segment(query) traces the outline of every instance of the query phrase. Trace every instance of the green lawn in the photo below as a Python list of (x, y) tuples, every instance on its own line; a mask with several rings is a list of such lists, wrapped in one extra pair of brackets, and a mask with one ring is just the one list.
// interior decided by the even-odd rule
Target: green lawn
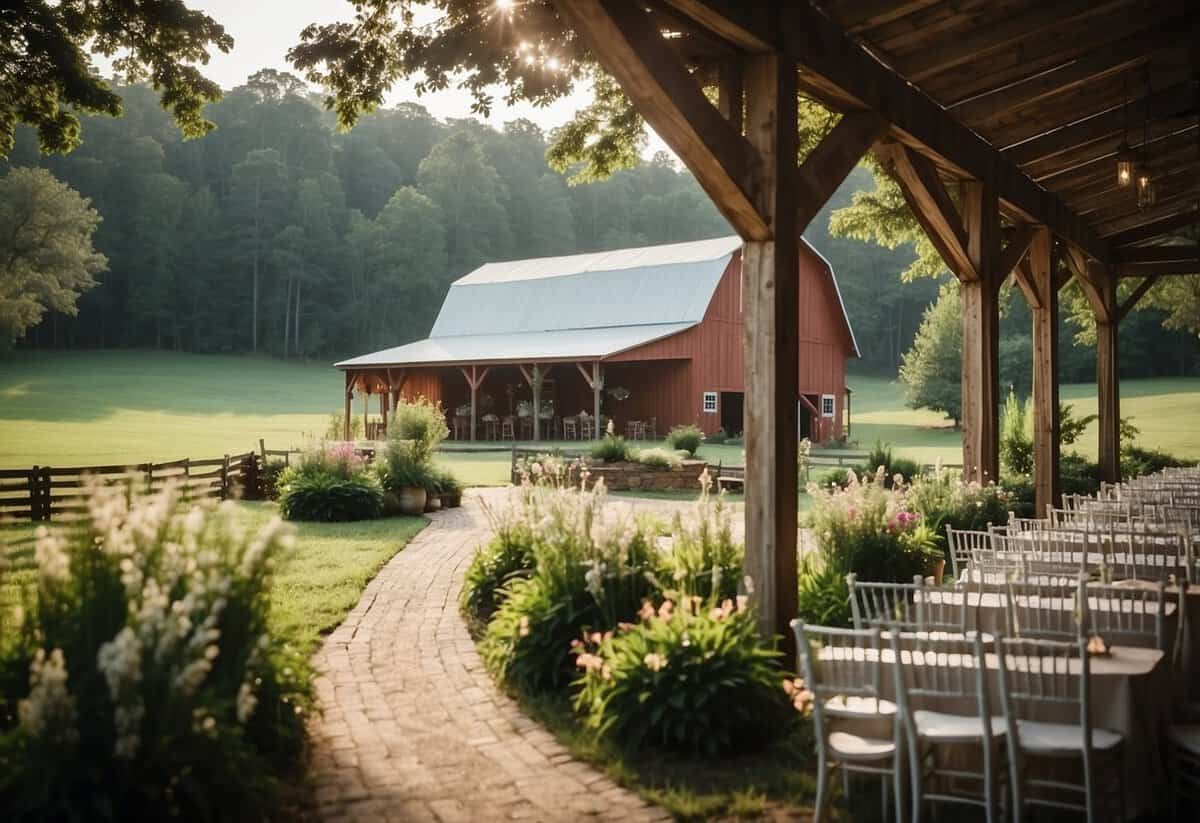
[[(949, 463), (961, 463), (961, 434), (939, 415), (925, 410), (912, 410), (903, 406), (903, 388), (897, 382), (878, 377), (850, 375), (846, 380), (853, 390), (851, 436), (866, 448), (880, 440), (893, 444), (899, 454), (928, 463), (940, 460)], [(1124, 380), (1121, 387), (1123, 417), (1130, 417), (1141, 432), (1139, 444), (1145, 447), (1160, 449), (1181, 457), (1200, 459), (1200, 379), (1195, 378)], [(1059, 389), (1062, 402), (1072, 405), (1076, 415), (1095, 414), (1097, 407), (1095, 386), (1089, 384), (1066, 384)], [(1097, 428), (1094, 422), (1071, 449), (1093, 458), (1097, 451)]]
[[(306, 656), (314, 651), (322, 634), (334, 628), (358, 601), (366, 584), (390, 558), (406, 545), (427, 524), (423, 517), (394, 517), (377, 520), (349, 523), (296, 523), (296, 547), (279, 562), (272, 591), (271, 618), (274, 629)], [(32, 547), (26, 545), (9, 557), (13, 564), (0, 575), (0, 609), (18, 601), (19, 587), (31, 583), (34, 578)], [(235, 507), (241, 524), (251, 533), (264, 525), (276, 512), (275, 504), (263, 502), (238, 502)], [(33, 536), (34, 527), (28, 524), (0, 527), (0, 550), (7, 544)]]
[[(82, 465), (215, 456), (255, 449), (261, 436), (271, 449), (303, 445), (306, 435), (325, 432), (330, 414), (341, 409), (342, 376), (327, 363), (288, 363), (264, 358), (196, 355), (138, 351), (64, 352), (21, 352), (0, 361), (0, 467), (43, 465)], [(899, 453), (926, 462), (961, 462), (960, 435), (937, 414), (904, 408), (902, 387), (884, 378), (852, 375), (847, 380), (853, 390), (852, 437), (864, 448), (879, 440), (893, 444)], [(1122, 411), (1142, 429), (1141, 445), (1164, 449), (1183, 457), (1200, 457), (1200, 379), (1125, 380), (1122, 387)], [(508, 481), (510, 458), (506, 452), (461, 452), (451, 443), (439, 459), (470, 485), (501, 485)], [(1091, 385), (1065, 385), (1060, 393), (1080, 413), (1095, 412), (1095, 390)], [(705, 445), (699, 455), (713, 462), (743, 463), (742, 446)], [(1096, 436), (1094, 425), (1074, 448), (1094, 457)], [(558, 444), (578, 448), (580, 442)]]

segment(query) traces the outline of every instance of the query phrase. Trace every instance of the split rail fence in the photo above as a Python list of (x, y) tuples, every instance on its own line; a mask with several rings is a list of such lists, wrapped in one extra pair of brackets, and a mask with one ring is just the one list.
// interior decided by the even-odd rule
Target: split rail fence
[(251, 452), (207, 459), (185, 459), (161, 463), (76, 467), (34, 466), (28, 469), (0, 469), (0, 521), (24, 520), (37, 522), (80, 517), (86, 512), (86, 490), (89, 483), (126, 484), (140, 491), (152, 493), (173, 482), (185, 496), (193, 498), (232, 498), (257, 499), (262, 496), (259, 481), (260, 457)]

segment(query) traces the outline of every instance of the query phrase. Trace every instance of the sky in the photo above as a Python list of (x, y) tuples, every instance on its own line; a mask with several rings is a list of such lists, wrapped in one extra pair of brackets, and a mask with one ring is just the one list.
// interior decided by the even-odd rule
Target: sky
[[(203, 71), (211, 79), (227, 90), (244, 83), (249, 75), (262, 68), (272, 68), (299, 74), (286, 59), (286, 52), (299, 42), (301, 30), (310, 23), (324, 23), (352, 19), (353, 8), (349, 0), (191, 0), (188, 6), (204, 11), (222, 25), (236, 42), (229, 54), (216, 51)], [(528, 118), (546, 130), (562, 124), (590, 101), (590, 89), (583, 87), (548, 107), (537, 107), (524, 103), (511, 107), (504, 104), (502, 94), (498, 93), (488, 122), (497, 127), (520, 117)], [(476, 116), (470, 110), (471, 99), (468, 92), (452, 88), (418, 96), (412, 82), (400, 81), (386, 98), (386, 106), (405, 101), (419, 102), (439, 119)], [(657, 136), (652, 134), (646, 156), (666, 147)], [(434, 17), (432, 10), (418, 10), (418, 24)]]

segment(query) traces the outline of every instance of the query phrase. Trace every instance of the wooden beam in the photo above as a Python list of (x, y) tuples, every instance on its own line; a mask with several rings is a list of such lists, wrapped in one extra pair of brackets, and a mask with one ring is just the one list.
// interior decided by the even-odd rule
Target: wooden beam
[(1144, 278), (1126, 298), (1120, 305), (1118, 311), (1118, 321), (1123, 321), (1145, 295), (1159, 280), (1159, 275), (1152, 275)]
[(722, 117), (726, 119), (738, 134), (742, 134), (744, 123), (744, 104), (742, 58), (738, 55), (721, 60), (718, 66), (718, 102), (717, 107)]
[(1130, 69), (1147, 61), (1157, 47), (1177, 37), (1177, 28), (1162, 27), (1135, 38), (1113, 44), (1110, 48), (1098, 51), (1058, 67), (949, 107), (950, 112), (964, 123), (974, 126), (987, 122), (999, 112), (1016, 111), (1069, 92), (1098, 78)]
[(1120, 106), (1004, 149), (1003, 154), (1016, 164), (1022, 166), (1075, 148), (1108, 135), (1123, 132), (1130, 124), (1130, 118), (1146, 118), (1156, 120), (1177, 115), (1194, 107), (1198, 98), (1195, 84), (1189, 82), (1175, 85), (1130, 102), (1129, 106)]
[(1183, 190), (1165, 198), (1160, 195), (1155, 206), (1140, 211), (1136, 210), (1122, 216), (1098, 223), (1097, 228), (1104, 236), (1113, 236), (1138, 227), (1156, 223), (1165, 218), (1177, 215), (1186, 215), (1191, 218), (1182, 223), (1181, 228), (1196, 221), (1196, 193)]
[(1125, 278), (1160, 276), (1182, 276), (1200, 274), (1200, 261), (1192, 260), (1161, 263), (1137, 263), (1117, 264), (1114, 269), (1118, 277)]
[(592, 376), (584, 366), (582, 363), (575, 362), (575, 365), (590, 389), (595, 389)]
[(887, 123), (874, 112), (860, 111), (845, 114), (834, 128), (810, 153), (801, 165), (796, 176), (798, 196), (796, 233), (801, 236), (809, 224), (870, 148), (887, 131)]
[(1053, 238), (1046, 227), (1037, 227), (1033, 232), (1028, 249), (1027, 268), (1031, 287), (1038, 299), (1032, 304), (1033, 376), (1033, 417), (1035, 512), (1042, 515), (1048, 506), (1057, 505), (1061, 494), (1058, 366), (1059, 344), (1058, 289), (1054, 280), (1052, 260)]
[(1119, 307), (1117, 301), (1116, 278), (1094, 263), (1089, 266), (1088, 280), (1093, 283), (1099, 294), (1103, 310), (1096, 312), (1098, 421), (1099, 437), (1098, 451), (1101, 480), (1113, 483), (1120, 481), (1120, 400), (1119, 377)]
[(1119, 0), (1110, 0), (1106, 3), (1093, 0), (1068, 0), (1049, 4), (1035, 4), (1026, 12), (1007, 15), (995, 24), (975, 27), (950, 41), (942, 43), (936, 48), (924, 49), (899, 62), (899, 69), (914, 83), (974, 61), (995, 51), (1008, 48), (1013, 44), (1028, 39), (1030, 32), (1058, 29), (1090, 14), (1102, 13), (1119, 4)]
[(601, 366), (599, 360), (592, 361), (592, 378), (590, 382), (593, 393), (593, 433), (594, 439), (599, 440), (601, 437), (600, 425), (601, 419), (601, 395), (603, 388), (603, 380), (601, 372)]
[(651, 127), (669, 145), (691, 171), (725, 217), (745, 239), (767, 239), (772, 231), (754, 204), (762, 162), (752, 147), (706, 98), (696, 80), (660, 34), (651, 17), (646, 14), (641, 4), (630, 0), (554, 0), (558, 13), (577, 33), (594, 56), (619, 83)]
[(1196, 224), (1200, 216), (1195, 208), (1191, 210), (1169, 215), (1153, 220), (1142, 225), (1112, 234), (1108, 239), (1114, 248), (1130, 246), (1156, 238)]
[(858, 108), (872, 109), (893, 125), (893, 131), (911, 145), (923, 145), (938, 156), (956, 176), (988, 180), (1008, 209), (1026, 221), (1046, 225), (1058, 236), (1085, 250), (1091, 258), (1108, 260), (1108, 246), (1087, 223), (1051, 193), (1038, 186), (984, 139), (957, 121), (937, 103), (869, 53), (810, 3), (771, 4), (741, 3), (734, 0), (667, 0), (668, 4), (735, 45), (752, 51), (774, 48), (800, 64), (805, 85), (821, 86), (859, 102)]
[[(798, 523), (798, 484), (797, 480), (799, 367), (799, 236), (797, 226), (796, 156), (798, 151), (796, 70), (791, 61), (775, 53), (749, 56), (746, 67), (746, 134), (763, 158), (767, 172), (760, 207), (773, 218), (772, 225), (784, 227), (772, 240), (746, 242), (742, 257), (744, 306), (746, 477), (745, 523), (746, 571), (753, 581), (760, 624), (765, 633), (793, 637), (788, 625), (797, 613), (798, 579), (797, 533)], [(784, 649), (794, 651), (794, 641)]]
[[(1061, 175), (1068, 175), (1091, 164), (1100, 164), (1112, 171), (1116, 153), (1126, 135), (1121, 131), (1083, 144), (1064, 152), (1027, 164), (1022, 167), (1027, 174), (1053, 190), (1057, 190), (1057, 183)], [(1196, 123), (1180, 125), (1178, 120), (1150, 122), (1147, 132), (1148, 140), (1143, 142), (1141, 134), (1128, 134), (1130, 146), (1139, 153), (1143, 144), (1149, 153), (1156, 156), (1163, 146), (1190, 139), (1195, 140)]]
[(993, 188), (986, 182), (971, 182), (963, 185), (962, 196), (963, 219), (968, 241), (967, 251), (978, 278), (960, 283), (963, 328), (962, 371), (962, 412), (964, 476), (982, 483), (997, 482), (999, 478), (999, 344), (998, 267), (1000, 260), (1000, 223), (998, 198)]
[(975, 280), (978, 275), (966, 251), (967, 239), (959, 211), (939, 177), (933, 164), (924, 156), (901, 144), (888, 144), (876, 148), (876, 154), (892, 172), (910, 209), (950, 270), (961, 280)]
[(997, 273), (997, 280), (1001, 281), (1014, 271), (1030, 249), (1030, 245), (1036, 235), (1041, 233), (1041, 228), (1035, 229), (1035, 227), (1028, 224), (1018, 224), (1010, 234), (1008, 242), (1001, 252)]
[(1185, 243), (1159, 246), (1127, 248), (1114, 250), (1117, 262), (1124, 263), (1195, 262), (1200, 263), (1200, 246), (1195, 243)]
[(350, 441), (351, 431), (352, 399), (353, 395), (354, 379), (352, 371), (345, 372), (345, 404), (343, 420), (343, 441)]

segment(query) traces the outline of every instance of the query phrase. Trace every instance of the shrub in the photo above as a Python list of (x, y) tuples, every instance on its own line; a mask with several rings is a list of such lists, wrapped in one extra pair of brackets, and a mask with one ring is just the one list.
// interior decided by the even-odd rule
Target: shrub
[(404, 488), (420, 488), (429, 489), (434, 481), (435, 469), (430, 459), (422, 456), (422, 448), (414, 441), (391, 436), (377, 467), (378, 475), (383, 488), (389, 492), (395, 493)]
[(730, 599), (717, 606), (697, 598), (683, 601), (678, 609), (669, 599), (656, 610), (646, 602), (640, 622), (613, 633), (596, 634), (575, 643), (579, 691), (574, 704), (588, 727), (635, 750), (645, 744), (672, 751), (711, 756), (758, 747), (785, 734), (797, 715), (782, 685), (785, 677), (777, 664), (780, 654), (759, 639), (754, 614), (737, 608)]
[(662, 448), (651, 448), (635, 451), (632, 456), (637, 463), (653, 468), (666, 469), (678, 468), (682, 463), (680, 455)]
[(1032, 478), (1027, 475), (1019, 476), (1006, 476), (1002, 478), (1000, 485), (1008, 496), (1010, 510), (1019, 517), (1035, 517), (1036, 492)]
[(1077, 453), (1072, 452), (1060, 455), (1060, 473), (1062, 492), (1068, 494), (1095, 495), (1099, 490), (1100, 484), (1100, 476), (1098, 464), (1090, 461)]
[(704, 440), (704, 433), (696, 425), (682, 425), (673, 427), (669, 432), (666, 439), (669, 447), (674, 450), (687, 452), (689, 457), (694, 457)]
[(630, 449), (624, 438), (609, 433), (590, 450), (591, 458), (605, 463), (624, 462), (630, 460)]
[(502, 599), (504, 586), (515, 579), (528, 576), (533, 567), (532, 535), (529, 523), (509, 512), (499, 516), (492, 515), (494, 534), (488, 543), (477, 550), (467, 570), (459, 603), (470, 617), (485, 621), (491, 617)]
[(1001, 415), (1000, 426), (999, 447), (1002, 466), (1007, 474), (1028, 475), (1033, 472), (1033, 444), (1028, 422), (1030, 415), (1031, 406), (1028, 401), (1023, 407), (1011, 389)]
[(706, 600), (722, 600), (735, 597), (744, 574), (744, 547), (733, 539), (729, 511), (719, 496), (714, 498), (709, 495), (709, 480), (706, 472), (701, 478), (702, 492), (698, 506), (686, 514), (678, 511), (673, 515), (670, 533), (672, 537), (671, 551), (659, 554), (658, 569), (659, 589), (679, 600), (698, 596)]
[(903, 482), (907, 482), (920, 474), (921, 468), (917, 462), (906, 458), (896, 458), (890, 445), (885, 444), (881, 441), (877, 441), (875, 445), (869, 453), (863, 466), (862, 476), (874, 476), (882, 470), (883, 484), (889, 488), (894, 484), (896, 475), (900, 475)]
[(1156, 473), (1167, 467), (1182, 467), (1190, 464), (1186, 461), (1181, 460), (1159, 450), (1147, 449), (1131, 445), (1123, 449), (1121, 455), (1121, 469), (1123, 477), (1129, 478)]
[(947, 470), (938, 467), (935, 471), (917, 478), (908, 488), (907, 501), (910, 508), (921, 515), (923, 523), (929, 526), (949, 562), (949, 557), (944, 526), (948, 525), (957, 530), (986, 530), (990, 524), (1006, 523), (1012, 497), (1003, 486), (963, 481), (959, 472)]
[(262, 820), (276, 812), (284, 785), (299, 776), (302, 763), (305, 710), (310, 700), (308, 663), (285, 648), (267, 629), (272, 562), (289, 544), (292, 536), (277, 519), (253, 537), (243, 534), (228, 508), (208, 506), (180, 509), (174, 487), (145, 500), (130, 500), (122, 490), (99, 487), (93, 489), (85, 525), (69, 532), (38, 530), (36, 590), (25, 613), (0, 633), (0, 804), (7, 820), (100, 819)]
[(388, 428), (389, 447), (400, 441), (406, 441), (412, 444), (413, 455), (418, 462), (426, 462), (432, 459), (432, 454), (446, 438), (449, 432), (444, 412), (439, 405), (423, 397), (419, 397), (414, 400), (402, 402), (397, 406)]
[(537, 484), (523, 485), (522, 498), (517, 515), (529, 529), (533, 569), (530, 577), (513, 580), (502, 587), (500, 605), (489, 623), (480, 647), (484, 663), (506, 683), (528, 693), (544, 692), (565, 684), (570, 678), (569, 643), (583, 631), (605, 631), (636, 614), (640, 602), (653, 593), (647, 574), (653, 567), (653, 536), (643, 523), (624, 517), (605, 520), (600, 509), (605, 492), (600, 481), (588, 492)]
[(278, 495), (279, 479), (286, 467), (283, 460), (274, 459), (265, 461), (260, 465), (259, 476), (260, 492), (265, 499), (276, 499)]
[(844, 488), (849, 485), (852, 472), (850, 469), (843, 467), (836, 467), (825, 472), (818, 485), (825, 488), (834, 488), (832, 487)]
[(383, 506), (383, 489), (363, 458), (357, 455), (351, 443), (325, 444), (305, 450), (294, 464), (280, 472), (277, 482), (280, 511), (287, 520), (334, 522), (367, 519), (381, 516)]
[[(341, 441), (345, 433), (344, 423), (345, 419), (342, 412), (335, 412), (330, 415), (326, 430), (324, 434), (325, 439), (335, 441)], [(363, 420), (360, 416), (351, 415), (350, 422), (350, 440), (357, 440), (363, 438)]]
[(377, 518), (383, 514), (384, 494), (378, 480), (370, 475), (344, 481), (333, 475), (304, 475), (290, 480), (282, 487), (279, 497), (279, 507), (284, 519), (296, 521), (343, 522)]
[(853, 572), (864, 580), (905, 582), (924, 570), (930, 558), (942, 556), (931, 528), (920, 523), (921, 517), (909, 507), (904, 486), (888, 489), (883, 484), (883, 475), (880, 471), (863, 482), (851, 473), (848, 488), (826, 490), (811, 484), (808, 490), (814, 501), (807, 517), (819, 549), (806, 558), (800, 577), (800, 590), (808, 605), (801, 604), (800, 615), (805, 621), (844, 626), (849, 621), (849, 603), (844, 601), (838, 613), (810, 614), (804, 609), (830, 600), (824, 591), (813, 592), (818, 583), (827, 584), (837, 576)]
[(718, 431), (706, 437), (706, 441), (715, 445), (720, 445), (726, 443), (730, 436), (723, 427), (718, 429)]

